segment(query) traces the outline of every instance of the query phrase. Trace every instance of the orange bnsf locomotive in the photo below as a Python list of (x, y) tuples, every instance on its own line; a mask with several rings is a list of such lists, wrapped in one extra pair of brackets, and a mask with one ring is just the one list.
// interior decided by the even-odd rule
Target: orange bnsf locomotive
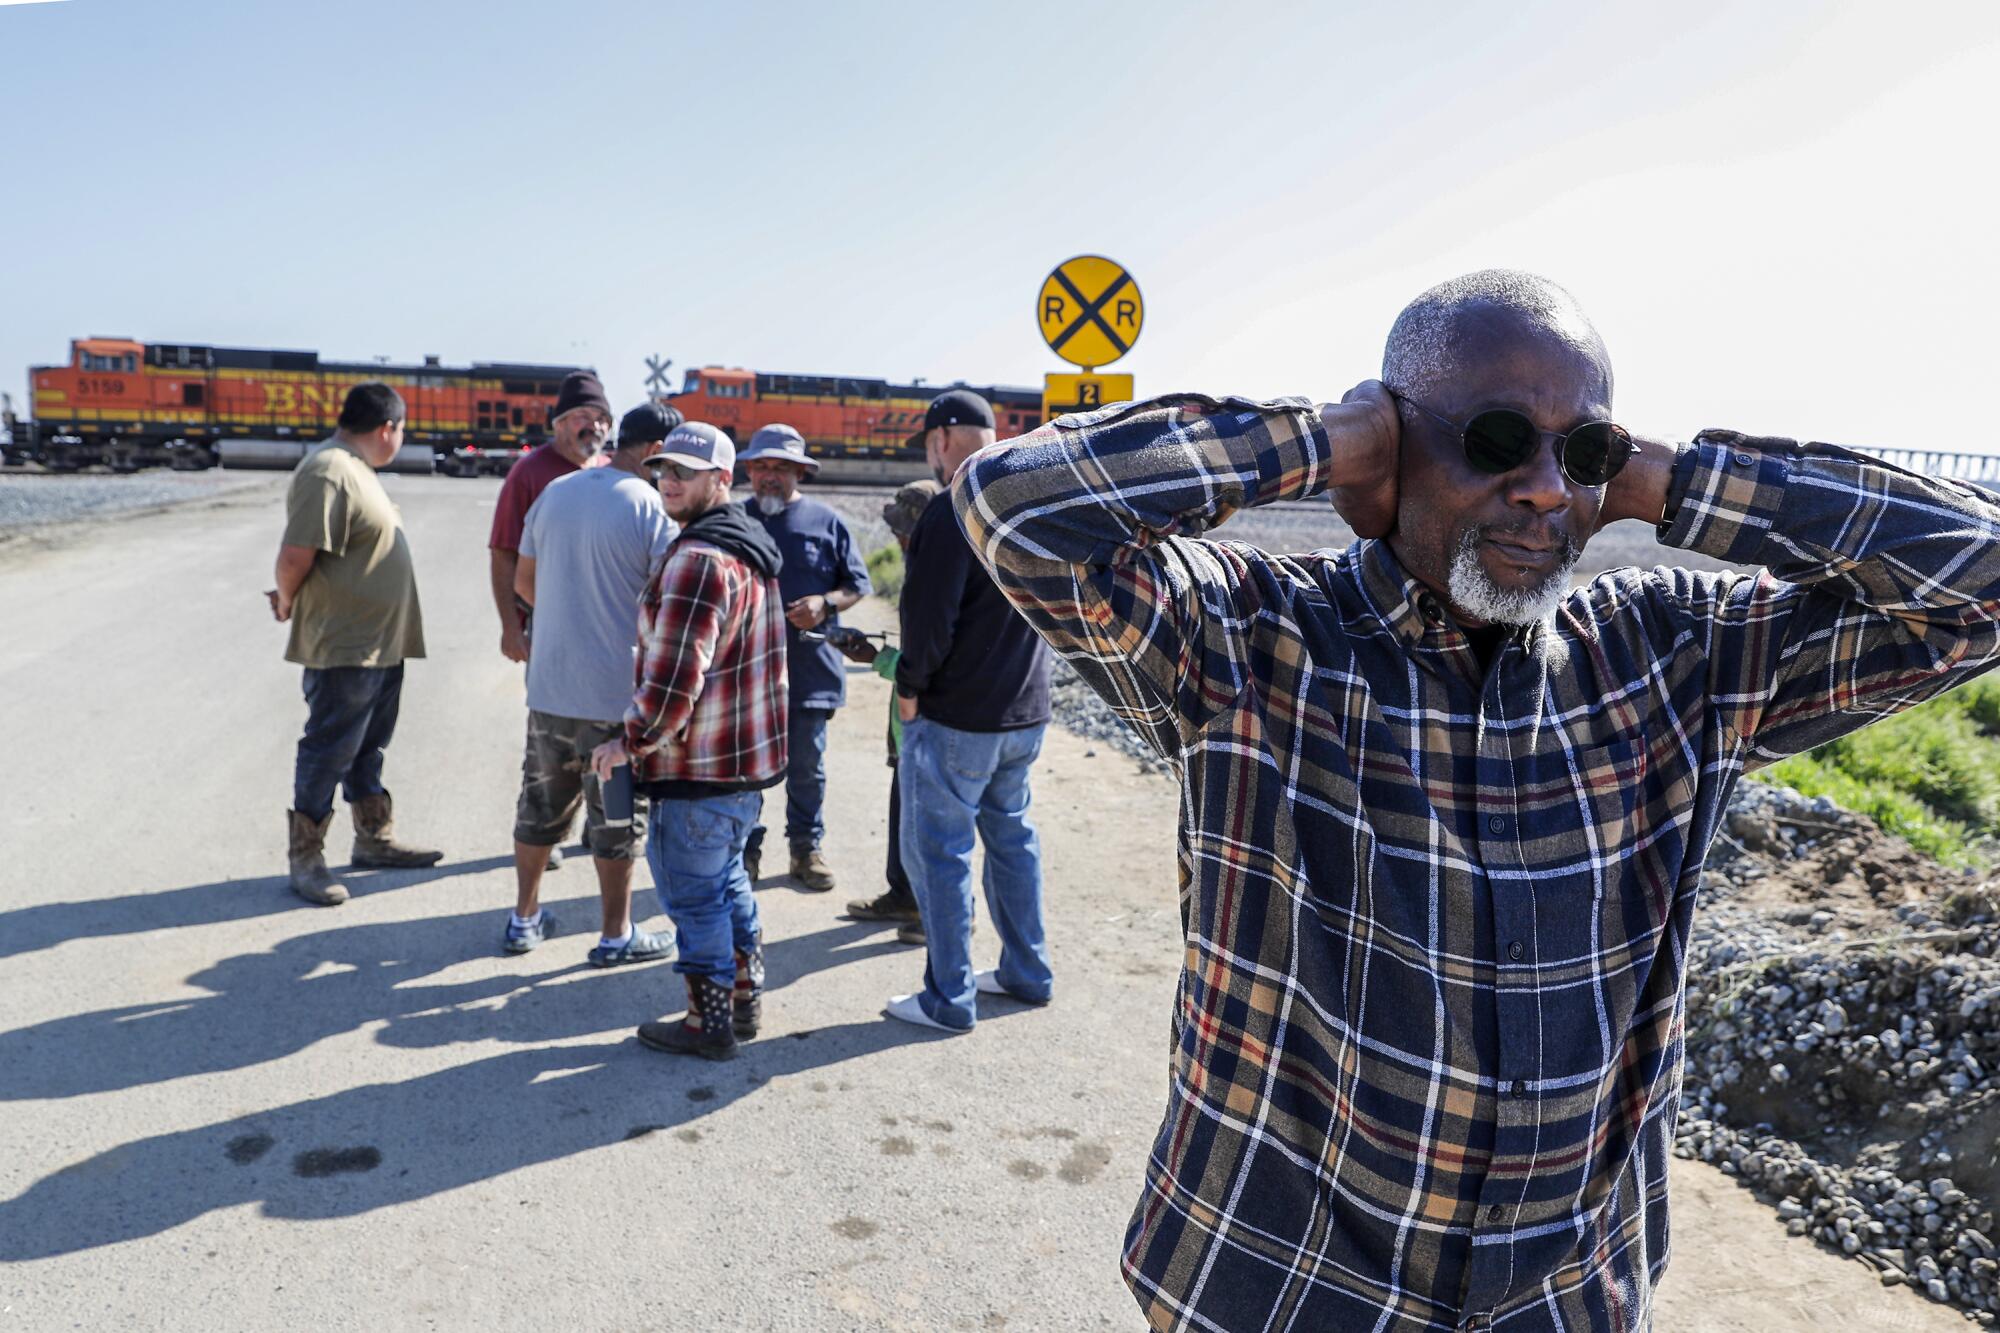
[(821, 466), (818, 476), (826, 481), (901, 482), (928, 474), (922, 449), (909, 441), (920, 430), (929, 401), (946, 387), (971, 387), (993, 406), (1000, 439), (1022, 434), (1041, 425), (1041, 393), (1037, 389), (1000, 386), (924, 386), (850, 377), (768, 373), (709, 366), (687, 370), (682, 391), (662, 397), (690, 420), (714, 424), (741, 446), (762, 426), (781, 422), (798, 429)]
[(349, 387), (378, 380), (398, 390), (409, 408), (406, 442), (396, 470), (429, 471), (435, 466), (454, 475), (506, 470), (517, 456), (548, 435), (548, 415), (568, 366), (485, 363), (449, 368), (431, 356), (423, 366), (322, 362), (316, 352), (239, 349), (201, 345), (146, 343), (118, 337), (73, 340), (68, 364), (31, 368), (31, 419), (8, 422), (14, 438), (10, 453), (60, 471), (101, 463), (123, 473), (147, 466), (202, 468), (219, 462), (291, 466), (307, 446), (330, 435)]

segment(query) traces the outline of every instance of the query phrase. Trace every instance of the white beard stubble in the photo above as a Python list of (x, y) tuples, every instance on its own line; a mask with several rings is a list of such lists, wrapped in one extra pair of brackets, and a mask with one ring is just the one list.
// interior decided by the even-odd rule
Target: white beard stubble
[(1497, 586), (1478, 559), (1479, 530), (1467, 528), (1459, 540), (1449, 569), (1448, 588), (1454, 605), (1466, 615), (1491, 624), (1516, 626), (1529, 624), (1549, 616), (1560, 605), (1569, 590), (1570, 576), (1582, 552), (1572, 547), (1565, 552), (1562, 562), (1539, 584), (1527, 589), (1509, 590)]

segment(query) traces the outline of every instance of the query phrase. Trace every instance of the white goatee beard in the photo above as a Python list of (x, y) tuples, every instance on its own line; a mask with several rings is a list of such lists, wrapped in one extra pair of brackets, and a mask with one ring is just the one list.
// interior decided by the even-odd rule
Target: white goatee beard
[(1528, 589), (1510, 590), (1497, 586), (1478, 559), (1480, 533), (1470, 527), (1463, 532), (1455, 550), (1449, 571), (1448, 588), (1454, 605), (1466, 615), (1486, 623), (1513, 626), (1525, 625), (1547, 618), (1563, 601), (1569, 589), (1570, 576), (1582, 552), (1573, 546), (1565, 550), (1560, 564), (1539, 584)]
[(755, 496), (756, 504), (760, 512), (766, 516), (776, 516), (784, 512), (789, 502), (782, 497), (760, 493)]

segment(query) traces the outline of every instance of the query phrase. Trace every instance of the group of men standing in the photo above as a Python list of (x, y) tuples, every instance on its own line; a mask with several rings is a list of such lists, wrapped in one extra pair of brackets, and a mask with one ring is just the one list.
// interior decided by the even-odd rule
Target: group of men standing
[[(761, 870), (764, 790), (783, 782), (790, 876), (808, 892), (836, 885), (824, 848), (827, 728), (845, 698), (846, 661), (875, 658), (865, 638), (843, 631), (838, 616), (872, 591), (865, 559), (837, 511), (800, 493), (819, 466), (798, 431), (782, 424), (758, 430), (740, 456), (725, 433), (649, 400), (617, 420), (595, 374), (572, 372), (551, 411), (552, 437), (513, 467), (499, 495), (488, 547), (502, 655), (526, 665), (527, 729), (513, 840), (517, 896), (500, 935), (503, 952), (525, 954), (559, 932), (540, 890), (581, 810), (600, 895), (600, 935), (586, 958), (595, 967), (674, 959), (688, 990), (684, 1016), (639, 1027), (639, 1040), (657, 1049), (726, 1059), (759, 1028), (764, 977), (762, 928), (753, 889)], [(907, 551), (900, 648), (875, 663), (895, 684), (888, 890), (849, 904), (852, 917), (896, 923), (904, 940), (930, 945), (922, 989), (889, 999), (888, 1015), (934, 1029), (969, 1031), (980, 991), (1046, 1004), (1052, 983), (1042, 925), (1039, 845), (1028, 817), (1029, 776), (1049, 715), (1047, 650), (970, 555), (942, 487), (963, 460), (995, 439), (991, 407), (968, 391), (950, 391), (931, 404), (920, 440), (937, 481), (903, 491), (884, 511)], [(430, 866), (443, 855), (395, 842), (381, 764), (395, 724), (403, 660), (424, 655), (413, 568), (398, 514), (375, 475), (401, 447), (403, 403), (386, 385), (352, 390), (339, 432), (294, 474), (272, 609), (293, 622), (291, 660), (305, 666), (310, 719), (299, 752), (291, 826), (292, 888), (308, 901), (334, 906), (347, 894), (323, 862), (333, 787), (343, 780), (356, 810), (355, 865)], [(986, 844), (985, 893), (1003, 946), (997, 968), (975, 973), (970, 960), (974, 838)], [(643, 848), (673, 930), (646, 932), (632, 920), (633, 867)], [(740, 469), (751, 495), (734, 502), (730, 485)]]
[[(1181, 774), (1179, 889), (1186, 958), (1172, 1010), (1170, 1094), (1123, 1250), (1122, 1270), (1152, 1327), (1642, 1331), (1669, 1254), (1668, 1167), (1684, 1046), (1688, 947), (1707, 854), (1741, 775), (1917, 704), (2000, 664), (2000, 496), (1823, 444), (1708, 430), (1685, 442), (1635, 433), (1612, 418), (1612, 360), (1573, 296), (1536, 275), (1488, 269), (1420, 293), (1390, 328), (1380, 374), (1331, 403), (1176, 395), (1062, 419), (998, 449), (987, 405), (955, 392), (931, 403), (922, 444), (941, 489), (909, 523), (900, 653), (873, 655), (896, 684), (900, 857), (929, 946), (923, 989), (890, 1001), (892, 1017), (954, 1032), (971, 1028), (981, 991), (1043, 1002), (1051, 995), (1027, 780), (1048, 716), (1046, 641)], [(809, 513), (783, 523), (796, 476), (746, 507), (729, 503), (732, 443), (712, 427), (644, 420), (615, 454), (657, 467), (665, 514), (681, 527), (637, 596), (635, 690), (588, 757), (599, 782), (624, 765), (653, 804), (647, 854), (678, 932), (687, 1016), (639, 1030), (648, 1045), (720, 1057), (756, 1025), (762, 937), (744, 863), (764, 788), (810, 765), (786, 819), (795, 857), (818, 846), (818, 741), (787, 754), (787, 730), (840, 696), (788, 691), (788, 665), (838, 607), (839, 553), (820, 551), (829, 586), (783, 585), (786, 541), (826, 540)], [(336, 436), (297, 470), (272, 599), (310, 704), (290, 815), (293, 887), (315, 903), (345, 899), (321, 854), (337, 784), (354, 804), (357, 864), (429, 865), (440, 855), (396, 842), (381, 772), (406, 660), (424, 651), (408, 547), (374, 472), (401, 446), (402, 403), (382, 385), (350, 393)], [(1321, 496), (1359, 536), (1349, 547), (1284, 556), (1202, 535), (1243, 508)], [(1618, 569), (1571, 587), (1583, 546), (1608, 523), (1648, 523), (1660, 542), (1759, 572)], [(998, 968), (974, 972), (968, 947), (974, 834), (987, 844), (985, 894), (1003, 945)], [(525, 601), (550, 636), (554, 538), (524, 506)], [(530, 661), (530, 708), (540, 714), (528, 620), (506, 599), (502, 643)], [(547, 825), (527, 820), (524, 860), (542, 865)], [(864, 915), (902, 911), (892, 885)]]

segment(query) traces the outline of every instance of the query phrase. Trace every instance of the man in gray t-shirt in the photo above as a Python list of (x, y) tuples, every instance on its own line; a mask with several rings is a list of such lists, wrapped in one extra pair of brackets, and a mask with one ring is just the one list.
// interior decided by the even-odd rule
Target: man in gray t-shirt
[(643, 476), (642, 460), (680, 421), (680, 413), (651, 401), (624, 415), (608, 466), (577, 471), (551, 482), (528, 511), (519, 549), (515, 591), (533, 608), (535, 629), (527, 667), (528, 741), (514, 835), (517, 901), (502, 938), (505, 953), (526, 953), (555, 931), (555, 921), (538, 903), (550, 848), (567, 838), (580, 803), (600, 887), (603, 932), (587, 961), (599, 967), (673, 957), (673, 939), (634, 929), (630, 907), (634, 859), (644, 839), (637, 811), (624, 823), (606, 823), (601, 785), (590, 771), (589, 756), (598, 745), (621, 735), (633, 689), (639, 596), (676, 532), (654, 485)]

